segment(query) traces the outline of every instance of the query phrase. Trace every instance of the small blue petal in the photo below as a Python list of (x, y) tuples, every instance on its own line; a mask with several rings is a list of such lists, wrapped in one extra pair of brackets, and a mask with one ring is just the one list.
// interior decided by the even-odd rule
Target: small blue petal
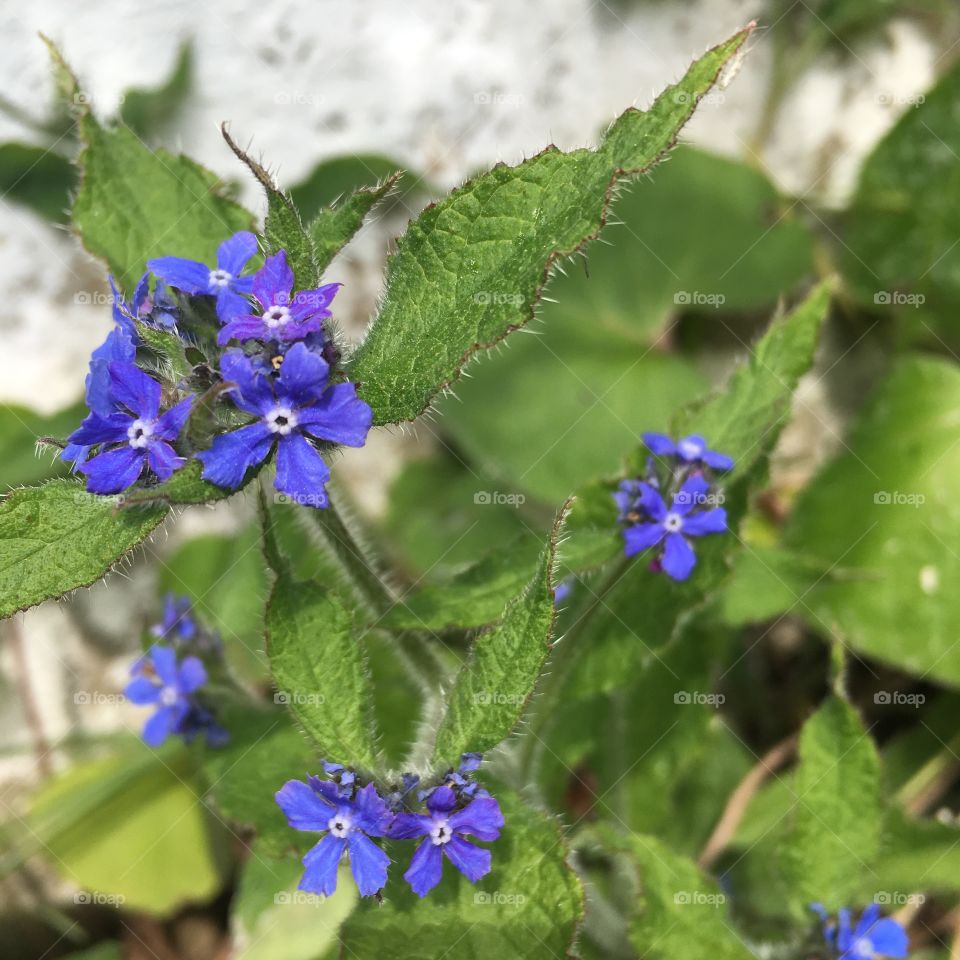
[(328, 834), (303, 857), (305, 871), (299, 885), (299, 889), (309, 892), (330, 896), (335, 892), (337, 884), (337, 869), (347, 844), (345, 839)]
[(683, 536), (677, 533), (671, 533), (666, 536), (663, 557), (661, 562), (663, 570), (674, 580), (682, 581), (688, 578), (696, 563), (696, 556), (693, 550)]
[(371, 896), (384, 887), (387, 879), (387, 872), (390, 861), (386, 853), (365, 835), (358, 831), (353, 831), (349, 834), (348, 841), (351, 869), (359, 891), (362, 896)]
[(415, 893), (422, 898), (439, 883), (442, 877), (442, 854), (439, 846), (435, 844), (428, 838), (421, 842), (414, 853), (409, 866), (404, 876)]

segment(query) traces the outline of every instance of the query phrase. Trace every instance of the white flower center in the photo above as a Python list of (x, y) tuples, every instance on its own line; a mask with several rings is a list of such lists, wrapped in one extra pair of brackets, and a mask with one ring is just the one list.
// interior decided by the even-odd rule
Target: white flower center
[(289, 309), (287, 307), (279, 305), (274, 305), (265, 311), (262, 318), (266, 326), (271, 330), (283, 327), (290, 321), (291, 317)]
[(435, 821), (430, 831), (431, 840), (434, 845), (443, 845), (447, 843), (451, 840), (453, 834), (447, 819)]
[(297, 425), (298, 421), (295, 412), (288, 407), (280, 406), (276, 406), (265, 415), (264, 421), (271, 432), (284, 436), (288, 435)]
[(162, 706), (169, 707), (175, 704), (179, 698), (179, 692), (175, 687), (169, 686), (165, 686), (161, 691), (159, 698), (159, 701)]
[(692, 460), (699, 459), (703, 452), (702, 445), (694, 441), (687, 440), (683, 440), (678, 443), (678, 449), (682, 457), (687, 460)]
[(129, 445), (136, 449), (141, 449), (148, 446), (154, 433), (155, 427), (155, 422), (150, 420), (136, 419), (130, 426), (127, 431)]
[(679, 532), (683, 526), (683, 517), (679, 514), (675, 512), (669, 512), (663, 520), (663, 528), (669, 533)]
[(233, 275), (226, 271), (221, 269), (210, 270), (208, 281), (210, 289), (221, 289), (227, 287), (233, 279)]
[(871, 940), (865, 937), (862, 937), (854, 942), (852, 950), (853, 956), (865, 958), (871, 960), (875, 955), (873, 944)]
[(352, 821), (348, 815), (338, 813), (328, 821), (328, 828), (331, 835), (340, 838), (346, 837), (351, 827)]

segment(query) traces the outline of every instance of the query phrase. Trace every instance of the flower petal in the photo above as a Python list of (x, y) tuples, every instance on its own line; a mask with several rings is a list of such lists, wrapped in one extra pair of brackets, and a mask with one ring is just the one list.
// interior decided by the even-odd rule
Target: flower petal
[(77, 469), (87, 477), (86, 489), (90, 492), (100, 494), (112, 494), (121, 492), (136, 482), (142, 472), (146, 451), (125, 445), (99, 454), (80, 465)]
[(188, 656), (180, 663), (178, 671), (178, 686), (181, 692), (185, 694), (191, 693), (203, 686), (207, 681), (207, 672), (201, 660), (194, 656)]
[(320, 314), (325, 317), (330, 315), (329, 307), (342, 284), (338, 282), (328, 284), (315, 289), (299, 291), (294, 296), (290, 305), (290, 313), (296, 320), (301, 321), (309, 317)]
[(658, 521), (663, 520), (667, 513), (667, 507), (659, 491), (648, 483), (642, 482), (638, 484), (638, 496), (641, 508), (654, 520)]
[(239, 231), (219, 245), (217, 253), (217, 264), (219, 269), (224, 270), (234, 276), (239, 275), (250, 259), (257, 251), (258, 247), (256, 236), (250, 231)]
[(324, 509), (329, 503), (324, 484), (330, 479), (330, 472), (322, 457), (300, 433), (292, 433), (280, 439), (277, 452), (275, 488), (288, 495), (301, 505)]
[(175, 257), (168, 256), (147, 261), (147, 268), (169, 285), (187, 293), (196, 295), (209, 293), (209, 284), (210, 268), (206, 265), (196, 261)]
[(452, 789), (446, 785), (440, 785), (433, 790), (427, 798), (426, 803), (429, 810), (434, 813), (447, 813), (453, 809), (456, 803), (456, 795)]
[(171, 648), (160, 644), (155, 644), (148, 652), (148, 657), (157, 676), (164, 686), (175, 686), (178, 681), (176, 652)]
[(723, 533), (727, 531), (727, 516), (725, 508), (714, 508), (714, 509), (699, 513), (688, 515), (684, 521), (683, 528), (684, 534), (695, 536)]
[(103, 443), (113, 443), (126, 442), (128, 438), (127, 430), (133, 422), (133, 418), (124, 413), (114, 413), (104, 418), (96, 413), (90, 413), (79, 426), (68, 438), (70, 442), (88, 446)]
[(359, 824), (363, 832), (371, 836), (381, 836), (385, 835), (392, 819), (392, 815), (385, 801), (381, 798), (372, 782), (356, 792), (354, 803), (355, 810), (359, 817)]
[(734, 460), (730, 457), (712, 450), (706, 450), (703, 455), (702, 459), (705, 464), (715, 470), (722, 471), (728, 471), (734, 468)]
[(285, 250), (280, 250), (275, 254), (266, 258), (262, 267), (254, 276), (252, 288), (254, 296), (265, 310), (275, 304), (285, 305), (289, 303), (294, 281), (293, 271), (288, 265)]
[(150, 444), (147, 449), (147, 459), (151, 469), (162, 482), (168, 480), (174, 472), (186, 463), (186, 459), (179, 456), (171, 445), (165, 441), (159, 440)]
[(319, 314), (300, 320), (294, 320), (281, 327), (276, 331), (275, 335), (280, 341), (289, 342), (304, 340), (311, 334), (321, 333), (323, 328), (323, 318)]
[(456, 836), (443, 846), (444, 853), (453, 864), (472, 884), (490, 872), (491, 867), (491, 854), (489, 850), (477, 846)]
[(155, 435), (168, 440), (175, 440), (181, 432), (190, 414), (194, 400), (194, 396), (188, 396), (160, 416), (155, 427)]
[(186, 705), (175, 704), (160, 709), (149, 718), (144, 727), (142, 734), (144, 742), (149, 746), (156, 748), (162, 745), (171, 733), (175, 733), (186, 711)]
[(707, 449), (707, 444), (705, 438), (699, 435), (690, 435), (679, 440), (676, 445), (676, 455), (687, 463), (701, 460)]
[(645, 445), (653, 454), (661, 456), (670, 456), (676, 454), (676, 447), (673, 441), (669, 436), (657, 433), (648, 432), (642, 434), (642, 439)]
[(156, 418), (159, 412), (161, 393), (161, 384), (132, 363), (121, 361), (109, 363), (110, 390), (114, 399), (126, 407), (138, 417), (151, 420)]
[(346, 847), (346, 840), (328, 834), (304, 856), (302, 861), (305, 871), (299, 885), (299, 890), (330, 896), (336, 891), (338, 866)]
[(677, 533), (671, 533), (666, 536), (664, 554), (661, 562), (663, 570), (674, 580), (682, 581), (688, 578), (696, 563), (696, 556), (692, 548), (683, 536)]
[(682, 516), (686, 515), (696, 506), (704, 504), (710, 489), (710, 485), (702, 475), (698, 473), (687, 478), (678, 492), (674, 496), (671, 509)]
[(660, 543), (666, 535), (664, 527), (658, 523), (649, 524), (645, 523), (631, 526), (624, 528), (623, 533), (625, 544), (624, 553), (626, 557), (631, 557)]
[(389, 829), (389, 837), (397, 839), (411, 839), (427, 835), (432, 828), (433, 818), (427, 815), (407, 813), (400, 813), (394, 819)]
[(248, 470), (263, 461), (269, 455), (275, 437), (263, 422), (256, 422), (231, 433), (216, 436), (210, 449), (197, 453), (196, 457), (203, 465), (203, 478), (228, 489), (235, 489), (240, 486)]
[(256, 368), (250, 359), (240, 349), (229, 349), (221, 356), (220, 369), (224, 380), (235, 383), (238, 387), (233, 396), (235, 404), (248, 412), (260, 415), (269, 410), (275, 403), (270, 380)]
[(355, 830), (350, 832), (348, 840), (351, 870), (361, 896), (371, 896), (384, 887), (387, 879), (387, 872), (390, 860), (387, 854), (371, 840), (361, 832)]
[(492, 796), (474, 800), (463, 809), (450, 817), (449, 822), (457, 834), (463, 834), (472, 835), (483, 841), (492, 841), (498, 839), (500, 835), (500, 830), (504, 825), (504, 818), (498, 802)]
[(124, 697), (132, 703), (140, 706), (149, 705), (157, 702), (161, 688), (144, 675), (136, 677), (128, 683), (124, 690)]
[(290, 826), (300, 831), (326, 831), (336, 808), (321, 797), (304, 782), (297, 780), (289, 780), (275, 795), (275, 800), (286, 816)]
[(442, 855), (440, 847), (428, 839), (424, 839), (417, 848), (411, 860), (410, 865), (404, 874), (404, 878), (409, 884), (415, 893), (422, 898), (439, 883), (442, 877)]
[(356, 396), (356, 385), (352, 383), (342, 383), (328, 388), (318, 403), (302, 411), (299, 415), (300, 425), (310, 434), (322, 439), (355, 447), (363, 447), (372, 424), (372, 410), (368, 404)]
[(219, 346), (226, 346), (232, 339), (242, 343), (251, 340), (265, 340), (269, 338), (267, 329), (261, 318), (251, 315), (246, 310), (227, 321), (217, 334), (217, 342)]
[[(217, 293), (216, 306), (217, 317), (221, 323), (225, 324), (244, 314), (248, 314), (251, 308), (249, 300), (235, 291), (231, 286), (226, 286), (219, 289)], [(218, 334), (218, 344), (221, 342)]]
[(295, 343), (284, 355), (277, 383), (277, 394), (286, 398), (296, 406), (304, 406), (320, 399), (326, 386), (330, 367), (319, 354), (311, 351), (302, 343)]
[(904, 958), (908, 956), (909, 941), (906, 932), (898, 921), (892, 918), (882, 918), (871, 926), (867, 935), (873, 946), (874, 952), (880, 956), (892, 958)]

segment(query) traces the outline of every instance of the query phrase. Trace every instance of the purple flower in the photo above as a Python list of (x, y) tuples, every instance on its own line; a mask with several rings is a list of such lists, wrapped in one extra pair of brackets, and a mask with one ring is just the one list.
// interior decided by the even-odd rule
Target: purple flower
[(291, 298), (294, 282), (294, 274), (287, 262), (285, 251), (281, 251), (267, 258), (263, 266), (253, 278), (252, 291), (261, 308), (261, 315), (251, 314), (248, 305), (241, 315), (236, 316), (221, 329), (218, 335), (218, 343), (225, 346), (230, 340), (297, 341), (312, 333), (322, 333), (322, 321), (331, 315), (328, 308), (341, 284), (331, 283), (316, 289), (297, 292)]
[[(190, 413), (193, 397), (188, 397), (161, 414), (161, 385), (130, 362), (117, 361), (106, 364), (108, 384), (107, 397), (98, 397), (91, 413), (68, 439), (70, 444), (88, 447), (102, 445), (101, 452), (78, 467), (87, 477), (87, 490), (100, 494), (117, 493), (129, 487), (139, 478), (146, 464), (161, 481), (169, 478), (185, 461), (177, 455), (170, 442), (178, 437)], [(98, 389), (106, 385), (98, 381)]]
[(908, 937), (902, 925), (893, 918), (880, 918), (880, 905), (873, 903), (865, 909), (854, 929), (851, 925), (850, 911), (846, 909), (838, 910), (838, 923), (829, 922), (827, 911), (819, 904), (812, 904), (812, 909), (824, 920), (823, 932), (826, 943), (840, 960), (874, 960), (882, 957), (905, 958), (908, 954)]
[(243, 295), (251, 293), (253, 278), (239, 276), (257, 249), (257, 238), (249, 231), (240, 231), (219, 245), (217, 253), (217, 265), (214, 269), (200, 262), (171, 256), (151, 260), (146, 264), (152, 272), (171, 286), (189, 294), (215, 296), (218, 319), (224, 324), (238, 315), (249, 311), (249, 304)]
[(240, 486), (248, 469), (263, 462), (276, 445), (277, 451), (276, 488), (302, 504), (320, 508), (328, 506), (325, 484), (331, 474), (309, 437), (357, 447), (364, 445), (372, 420), (371, 408), (356, 396), (356, 386), (350, 383), (328, 384), (329, 367), (322, 357), (312, 352), (303, 343), (296, 343), (285, 354), (277, 378), (265, 375), (238, 349), (226, 351), (221, 360), (223, 378), (236, 384), (232, 397), (239, 408), (258, 417), (256, 421), (235, 431), (217, 436), (210, 449), (196, 455), (203, 462), (203, 477), (220, 486), (235, 490)]
[(196, 657), (186, 657), (178, 665), (175, 650), (161, 645), (154, 645), (143, 658), (139, 659), (132, 670), (133, 678), (124, 690), (126, 698), (138, 705), (156, 705), (158, 709), (147, 722), (143, 731), (143, 739), (150, 747), (159, 747), (171, 733), (181, 733), (181, 726), (191, 710), (192, 702), (190, 695), (206, 683), (207, 675), (202, 662)]
[[(645, 516), (651, 518), (652, 522), (634, 522), (623, 529), (626, 556), (631, 557), (642, 551), (663, 544), (662, 568), (673, 579), (681, 581), (688, 578), (696, 563), (696, 556), (687, 538), (725, 532), (727, 528), (726, 510), (720, 507), (694, 513), (693, 507), (705, 503), (710, 486), (702, 475), (696, 474), (687, 479), (674, 497), (669, 511), (659, 492), (647, 483), (626, 481), (619, 492), (630, 495), (637, 491), (627, 513), (628, 521)], [(618, 500), (622, 513), (623, 504)]]
[(716, 470), (725, 471), (732, 469), (735, 463), (730, 457), (709, 449), (705, 439), (699, 435), (690, 435), (679, 440), (675, 443), (669, 436), (656, 433), (643, 433), (642, 439), (649, 450), (656, 455), (666, 457), (674, 457), (687, 464), (702, 463)]
[(448, 785), (436, 787), (427, 799), (428, 814), (398, 813), (389, 834), (396, 839), (425, 838), (418, 847), (404, 876), (416, 894), (422, 898), (441, 881), (444, 855), (472, 884), (488, 873), (491, 867), (491, 852), (465, 840), (466, 835), (485, 841), (497, 840), (505, 821), (495, 798), (487, 796), (473, 800), (460, 810), (456, 810), (456, 793)]
[(382, 889), (386, 882), (389, 857), (368, 838), (385, 836), (393, 816), (372, 783), (354, 792), (352, 786), (311, 776), (308, 783), (298, 780), (289, 780), (274, 797), (288, 819), (289, 825), (297, 830), (322, 832), (326, 835), (303, 857), (304, 873), (298, 889), (327, 896), (334, 894), (337, 884), (337, 870), (344, 853), (349, 851), (351, 869), (361, 895), (370, 896)]

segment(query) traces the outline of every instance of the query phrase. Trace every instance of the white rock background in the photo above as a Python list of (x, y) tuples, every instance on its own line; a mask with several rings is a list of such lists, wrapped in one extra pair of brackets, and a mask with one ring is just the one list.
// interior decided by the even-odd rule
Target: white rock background
[[(178, 147), (226, 178), (243, 178), (243, 172), (220, 138), (219, 123), (229, 119), (234, 137), (261, 153), (283, 183), (297, 183), (323, 158), (351, 152), (384, 152), (446, 188), (499, 159), (513, 163), (551, 143), (567, 148), (593, 143), (597, 132), (629, 103), (644, 107), (665, 84), (680, 77), (691, 59), (753, 18), (774, 22), (761, 3), (729, 0), (608, 6), (591, 0), (404, 0), (339, 0), (214, 1), (34, 0), (0, 9), (0, 91), (37, 117), (46, 113), (52, 94), (46, 50), (35, 35), (41, 30), (58, 42), (99, 112), (113, 114), (124, 89), (160, 84), (169, 74), (181, 39), (194, 38), (196, 90), (179, 127)], [(49, 603), (1, 627), (0, 817), (42, 766), (63, 762), (58, 753), (41, 749), (81, 728), (92, 730), (140, 723), (140, 715), (113, 705), (75, 705), (75, 692), (120, 690), (135, 639), (130, 628), (153, 600), (149, 577), (138, 567), (129, 584), (114, 575), (107, 604), (103, 586), (91, 592), (82, 606), (116, 641), (114, 648), (93, 650), (61, 608)], [(912, 98), (929, 87), (944, 53), (911, 22), (895, 21), (879, 36), (843, 56), (832, 55), (796, 82), (758, 159), (782, 189), (826, 205), (840, 204), (853, 187), (861, 161)], [(106, 308), (78, 302), (77, 293), (104, 289), (101, 270), (72, 237), (0, 198), (0, 399), (52, 412), (78, 399), (89, 351), (103, 339), (108, 323)], [(701, 146), (742, 158), (749, 158), (768, 82), (771, 45), (760, 29), (734, 82), (703, 106), (683, 136)], [(337, 267), (350, 271), (350, 284), (338, 304), (348, 330), (359, 336), (376, 300), (385, 241), (402, 223), (367, 226)], [(429, 426), (417, 438), (381, 432), (367, 448), (342, 460), (338, 468), (373, 510), (381, 506), (384, 483), (408, 448), (429, 441)], [(233, 523), (229, 510), (195, 511), (178, 524), (172, 540), (200, 526)], [(0, 140), (30, 138), (21, 126), (0, 116)], [(243, 198), (257, 210), (263, 205), (250, 181)], [(36, 719), (28, 724), (23, 695), (31, 690)]]

